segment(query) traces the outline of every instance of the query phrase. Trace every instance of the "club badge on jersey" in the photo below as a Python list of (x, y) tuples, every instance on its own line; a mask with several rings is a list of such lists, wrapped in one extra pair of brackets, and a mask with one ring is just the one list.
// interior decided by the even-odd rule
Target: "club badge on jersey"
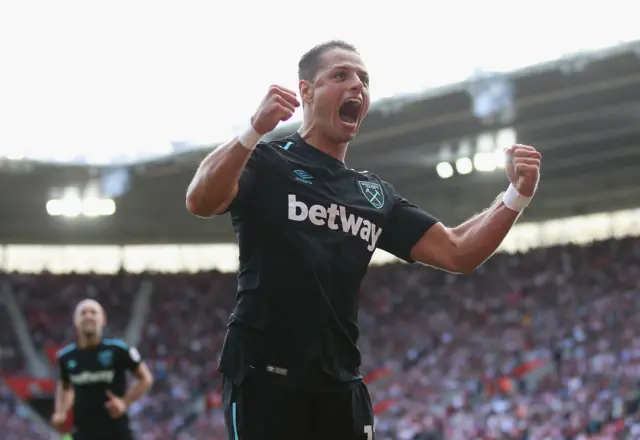
[(98, 353), (98, 360), (103, 367), (108, 367), (112, 364), (113, 360), (113, 351), (111, 350), (103, 350)]
[(381, 209), (384, 205), (384, 192), (379, 184), (377, 183), (366, 181), (358, 181), (360, 189), (367, 200), (373, 207), (377, 209)]

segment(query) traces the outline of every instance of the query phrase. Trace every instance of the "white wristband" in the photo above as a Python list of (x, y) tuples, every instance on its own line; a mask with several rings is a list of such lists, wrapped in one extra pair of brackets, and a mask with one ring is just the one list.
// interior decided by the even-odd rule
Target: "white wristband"
[(532, 197), (527, 197), (520, 194), (512, 183), (508, 188), (503, 197), (503, 202), (507, 208), (517, 212), (520, 212), (530, 204)]
[(248, 125), (237, 137), (240, 144), (244, 147), (250, 150), (254, 150), (258, 143), (263, 136), (256, 132), (250, 120)]

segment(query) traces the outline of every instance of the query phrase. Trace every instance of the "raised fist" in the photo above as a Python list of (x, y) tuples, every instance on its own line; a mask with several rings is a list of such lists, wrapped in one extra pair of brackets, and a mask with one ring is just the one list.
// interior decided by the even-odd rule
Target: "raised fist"
[(505, 169), (506, 173), (510, 181), (516, 188), (521, 195), (528, 197), (532, 197), (536, 190), (540, 176), (541, 155), (534, 147), (517, 144), (505, 150), (507, 158)]
[(251, 119), (252, 126), (258, 134), (263, 135), (272, 131), (281, 121), (285, 121), (291, 118), (296, 108), (300, 106), (295, 92), (273, 84), (269, 89), (267, 94)]

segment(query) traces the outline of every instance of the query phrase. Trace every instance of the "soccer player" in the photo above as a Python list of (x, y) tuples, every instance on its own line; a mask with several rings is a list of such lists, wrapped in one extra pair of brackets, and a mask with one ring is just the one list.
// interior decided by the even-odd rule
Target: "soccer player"
[[(142, 397), (150, 388), (153, 381), (151, 373), (139, 354), (138, 350), (117, 339), (103, 339), (103, 330), (105, 323), (105, 314), (100, 304), (92, 299), (85, 299), (78, 304), (74, 313), (74, 322), (77, 332), (77, 342), (69, 345), (60, 350), (57, 355), (60, 371), (60, 377), (56, 393), (55, 406), (52, 422), (55, 427), (59, 428), (65, 423), (69, 409), (73, 406), (74, 440), (132, 440), (126, 409), (134, 402)], [(137, 379), (134, 385), (125, 393), (126, 381), (126, 371), (132, 372)]]
[[(456, 227), (447, 227), (430, 214), (407, 202), (391, 185), (371, 172), (350, 170), (344, 161), (348, 143), (354, 138), (370, 106), (368, 72), (355, 48), (344, 42), (334, 40), (311, 49), (299, 61), (299, 93), (273, 85), (247, 125), (247, 129), (208, 155), (199, 167), (187, 191), (186, 206), (193, 215), (208, 217), (229, 212), (238, 240), (240, 256), (237, 303), (229, 323), (219, 367), (223, 375), (223, 399), (229, 438), (242, 440), (333, 439), (372, 439), (374, 435), (371, 401), (361, 377), (357, 319), (359, 288), (375, 248), (381, 248), (408, 262), (418, 262), (455, 273), (470, 273), (492, 255), (531, 199), (538, 185), (541, 155), (531, 146), (515, 145), (507, 150), (506, 172), (512, 185), (488, 209)], [(261, 142), (262, 137), (290, 118), (302, 102), (304, 121), (297, 132), (281, 140)]]

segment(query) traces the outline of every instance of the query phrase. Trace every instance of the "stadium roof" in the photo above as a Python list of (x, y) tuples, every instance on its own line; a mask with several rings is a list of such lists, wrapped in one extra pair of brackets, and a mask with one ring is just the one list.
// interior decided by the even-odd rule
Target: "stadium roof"
[[(505, 72), (580, 51), (595, 50), (640, 38), (634, 6), (626, 0), (586, 3), (554, 2), (552, 12), (536, 3), (516, 4), (499, 0), (416, 3), (410, 0), (401, 0), (380, 7), (365, 0), (351, 0), (347, 11), (342, 0), (324, 0), (321, 6), (287, 0), (251, 3), (251, 14), (246, 14), (248, 4), (229, 2), (222, 8), (215, 2), (112, 1), (101, 4), (79, 0), (49, 2), (36, 0), (37, 7), (32, 0), (0, 3), (0, 156), (34, 158), (49, 162), (101, 165), (127, 164), (225, 140), (247, 117), (272, 82), (297, 90), (296, 64), (300, 55), (317, 43), (338, 37), (357, 45), (371, 72), (371, 91), (373, 100), (419, 92), (466, 79), (476, 69)], [(544, 30), (522, 31), (519, 23), (524, 16), (527, 23), (544, 23)], [(228, 17), (243, 17), (243, 38), (228, 38), (237, 33), (237, 23)], [(265, 26), (275, 25), (281, 32), (265, 32)], [(344, 11), (344, 19), (335, 19), (338, 11)], [(314, 18), (301, 21), (294, 16)]]
[[(359, 136), (350, 148), (347, 161), (353, 168), (369, 170), (392, 182), (406, 198), (439, 216), (447, 223), (458, 222), (487, 206), (507, 185), (503, 172), (473, 173), (441, 180), (435, 172), (435, 164), (442, 159), (442, 145), (457, 146), (463, 138), (475, 139), (481, 133), (509, 125), (515, 127), (519, 142), (535, 145), (544, 155), (542, 182), (538, 195), (526, 215), (527, 220), (554, 218), (637, 206), (640, 186), (640, 62), (638, 44), (630, 44), (604, 55), (572, 57), (510, 75), (516, 93), (513, 120), (486, 122), (474, 115), (470, 83), (457, 85), (418, 100), (392, 101), (381, 105), (368, 118)], [(133, 167), (130, 191), (117, 200), (118, 208), (115, 216), (95, 219), (49, 218), (43, 208), (52, 188), (79, 184), (95, 174), (97, 170), (84, 167), (57, 167), (25, 163), (14, 164), (0, 175), (0, 241), (6, 243), (173, 243), (228, 241), (234, 240), (228, 218), (205, 220), (192, 218), (184, 208), (185, 189), (203, 152), (193, 152)], [(296, 127), (283, 127), (277, 135), (293, 131)]]

